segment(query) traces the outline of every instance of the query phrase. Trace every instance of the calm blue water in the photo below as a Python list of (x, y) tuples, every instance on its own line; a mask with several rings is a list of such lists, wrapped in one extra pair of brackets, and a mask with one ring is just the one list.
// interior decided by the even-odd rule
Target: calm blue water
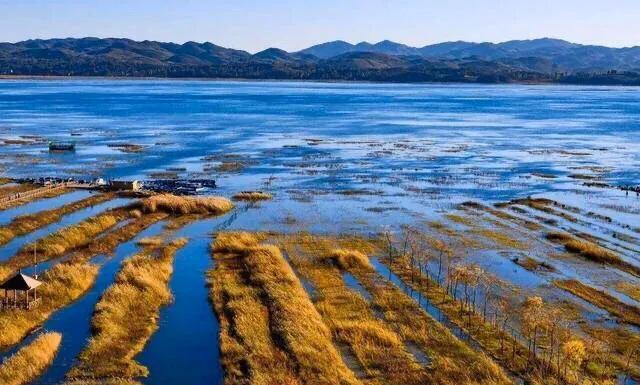
[[(574, 166), (610, 167), (607, 177), (617, 183), (637, 182), (640, 172), (640, 92), (635, 88), (505, 85), (403, 85), (273, 82), (172, 81), (154, 80), (132, 81), (96, 80), (49, 81), (0, 81), (0, 138), (13, 138), (23, 135), (40, 135), (46, 139), (75, 139), (79, 144), (75, 155), (48, 155), (44, 145), (0, 147), (8, 175), (88, 174), (112, 176), (140, 176), (169, 167), (185, 167), (192, 173), (203, 173), (203, 156), (220, 153), (244, 154), (256, 161), (252, 172), (257, 176), (283, 176), (294, 186), (301, 188), (335, 187), (350, 188), (366, 185), (358, 177), (378, 168), (378, 177), (426, 180), (444, 175), (455, 178), (455, 185), (449, 185), (450, 192), (487, 196), (485, 185), (490, 184), (489, 190), (511, 193), (522, 190), (520, 185), (525, 181), (529, 192), (549, 188), (545, 180), (522, 181), (519, 176), (535, 171), (563, 176), (575, 172)], [(316, 163), (319, 173), (290, 179), (292, 164), (301, 162)], [(106, 145), (125, 142), (150, 146), (141, 154), (124, 154)], [(22, 165), (7, 154), (26, 153), (32, 156), (36, 164), (21, 159)], [(325, 139), (320, 145), (308, 146), (307, 138)], [(238, 180), (229, 183), (245, 186), (252, 180)], [(588, 155), (568, 155), (557, 150), (580, 152)]]

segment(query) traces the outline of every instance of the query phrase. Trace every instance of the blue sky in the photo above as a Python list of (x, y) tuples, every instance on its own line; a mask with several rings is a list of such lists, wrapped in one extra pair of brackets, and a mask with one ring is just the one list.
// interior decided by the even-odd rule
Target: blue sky
[(0, 41), (16, 41), (33, 38), (96, 36), (183, 42), (189, 40), (214, 42), (221, 45), (255, 52), (273, 46), (293, 51), (321, 42), (340, 39), (352, 42), (367, 41), (373, 42), (388, 39), (416, 46), (451, 40), (484, 41), (499, 41), (545, 37), (555, 37), (581, 43), (609, 45), (618, 47), (640, 45), (640, 0), (535, 0), (531, 1), (517, 0), (328, 0), (304, 1), (276, 0), (263, 1), (251, 0), (135, 0), (130, 1), (84, 0), (0, 0)]

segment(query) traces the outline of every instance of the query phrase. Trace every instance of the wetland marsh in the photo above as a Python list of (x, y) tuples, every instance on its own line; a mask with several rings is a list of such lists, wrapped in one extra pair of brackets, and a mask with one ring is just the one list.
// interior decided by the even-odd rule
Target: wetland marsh
[[(41, 304), (36, 309), (0, 309), (0, 376), (15, 378), (15, 384), (194, 384), (604, 384), (636, 384), (640, 379), (640, 196), (632, 189), (640, 187), (640, 95), (635, 88), (514, 85), (393, 85), (348, 83), (242, 82), (84, 79), (80, 80), (0, 80), (0, 175), (4, 178), (54, 177), (84, 179), (215, 179), (217, 186), (194, 197), (89, 192), (72, 188), (29, 197), (35, 186), (2, 180), (0, 198), (21, 192), (25, 198), (0, 207), (0, 279), (18, 272), (39, 274)], [(47, 140), (75, 141), (76, 152), (53, 154), (47, 150)]]

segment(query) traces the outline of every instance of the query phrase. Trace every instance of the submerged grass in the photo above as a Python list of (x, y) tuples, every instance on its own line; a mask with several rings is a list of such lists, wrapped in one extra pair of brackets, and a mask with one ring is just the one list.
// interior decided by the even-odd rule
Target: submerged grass
[(575, 295), (596, 306), (605, 310), (626, 322), (640, 327), (640, 308), (626, 304), (612, 296), (602, 291), (584, 284), (576, 280), (555, 280), (554, 285)]
[(550, 232), (545, 236), (549, 240), (564, 245), (565, 249), (570, 252), (579, 255), (588, 260), (598, 263), (615, 266), (633, 275), (640, 276), (640, 268), (625, 261), (616, 253), (590, 241), (576, 238), (568, 233), (558, 232)]
[(19, 216), (15, 218), (12, 222), (4, 226), (0, 227), (0, 246), (7, 243), (16, 237), (21, 236), (58, 221), (64, 216), (76, 211), (105, 202), (113, 198), (114, 194), (99, 194), (87, 198), (55, 209), (43, 211), (34, 214)]
[(225, 384), (359, 384), (354, 375), (345, 365), (331, 340), (331, 333), (316, 310), (295, 274), (276, 246), (259, 244), (263, 235), (239, 232), (219, 234), (212, 248), (217, 267), (210, 272), (211, 297), (220, 321), (221, 329), (220, 333), (222, 362), (227, 374)]
[(95, 381), (103, 379), (130, 381), (134, 378), (148, 376), (148, 369), (134, 360), (135, 355), (141, 351), (150, 337), (156, 331), (160, 308), (171, 302), (171, 295), (168, 284), (173, 270), (173, 262), (176, 251), (187, 243), (186, 239), (180, 238), (154, 250), (141, 253), (126, 261), (117, 276), (114, 284), (107, 289), (97, 305), (92, 321), (93, 335), (88, 345), (80, 355), (78, 364), (68, 374), (69, 382)]
[(52, 363), (60, 345), (62, 334), (52, 332), (39, 335), (35, 340), (4, 361), (0, 366), (0, 384), (7, 385), (23, 385), (27, 384), (44, 372), (45, 369)]

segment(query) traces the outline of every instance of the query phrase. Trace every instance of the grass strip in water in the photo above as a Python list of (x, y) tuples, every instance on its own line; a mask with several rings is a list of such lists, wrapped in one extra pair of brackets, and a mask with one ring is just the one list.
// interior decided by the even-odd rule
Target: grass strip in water
[(188, 242), (186, 238), (180, 238), (157, 248), (150, 248), (125, 261), (113, 284), (106, 290), (97, 305), (92, 321), (93, 336), (79, 357), (79, 362), (67, 375), (69, 384), (102, 383), (104, 378), (111, 381), (120, 380), (127, 382), (148, 375), (148, 369), (133, 359), (139, 353), (153, 333), (157, 330), (160, 308), (167, 305), (172, 298), (169, 286), (169, 281), (173, 271), (173, 264), (175, 253)]
[[(75, 252), (68, 261), (54, 266), (42, 276), (43, 285), (38, 290), (38, 294), (42, 299), (42, 303), (37, 307), (29, 311), (19, 310), (0, 312), (0, 341), (0, 350), (8, 347), (18, 342), (31, 331), (44, 323), (52, 313), (76, 300), (86, 292), (94, 283), (98, 272), (98, 266), (88, 263), (90, 259), (98, 255), (106, 255), (112, 253), (118, 245), (134, 238), (137, 234), (153, 224), (165, 218), (166, 214), (155, 214), (145, 216), (101, 237), (96, 239), (83, 249)], [(0, 266), (0, 277), (6, 277), (13, 271), (5, 266)]]
[(197, 214), (210, 215), (219, 215), (232, 210), (234, 206), (232, 202), (223, 197), (185, 196), (178, 196), (167, 194), (160, 194), (144, 199), (133, 205), (133, 207), (145, 213), (166, 212), (164, 213), (179, 215)]
[(268, 193), (260, 191), (243, 191), (232, 196), (233, 200), (240, 201), (255, 201), (268, 200), (272, 199), (272, 195)]
[(13, 239), (26, 234), (50, 224), (57, 222), (64, 216), (85, 208), (103, 203), (114, 198), (114, 194), (98, 194), (76, 202), (71, 203), (55, 209), (43, 211), (33, 214), (20, 216), (16, 217), (12, 222), (4, 226), (0, 227), (0, 246), (6, 244)]
[(22, 348), (13, 355), (0, 364), (0, 384), (7, 385), (24, 385), (41, 375), (52, 362), (59, 348), (62, 336), (58, 333), (43, 333), (28, 345)]
[(213, 245), (213, 254), (217, 265), (209, 274), (211, 297), (221, 325), (220, 345), (226, 377), (225, 384), (269, 384), (273, 383), (288, 384), (359, 384), (353, 373), (346, 367), (332, 341), (330, 332), (288, 263), (276, 246), (260, 244), (263, 236), (259, 234), (236, 232), (219, 233)]
[(38, 295), (42, 300), (40, 305), (30, 310), (19, 309), (0, 312), (0, 349), (6, 348), (17, 343), (31, 331), (41, 325), (53, 312), (79, 298), (94, 282), (98, 272), (98, 266), (90, 264), (62, 263), (47, 271), (41, 278), (43, 284), (38, 290)]
[(572, 280), (557, 280), (553, 282), (555, 286), (567, 291), (598, 307), (607, 311), (611, 314), (632, 325), (640, 326), (640, 308), (624, 303), (607, 293), (584, 284), (580, 281), (571, 279)]
[(361, 294), (347, 287), (338, 268), (328, 261), (336, 261), (331, 244), (323, 245), (314, 237), (309, 235), (301, 235), (294, 238), (284, 239), (290, 257), (298, 272), (312, 283), (315, 290), (316, 307), (331, 330), (337, 343), (354, 357), (353, 369), (363, 381), (379, 384), (419, 384), (430, 383), (428, 373), (406, 349), (401, 337), (382, 320), (377, 318), (369, 304)]
[[(430, 278), (423, 275), (417, 275), (415, 269), (412, 271), (409, 259), (404, 257), (395, 257), (393, 262), (387, 265), (407, 286), (420, 293), (448, 317), (450, 321), (470, 335), (479, 345), (505, 368), (517, 375), (524, 377), (531, 375), (530, 355), (527, 350), (522, 344), (493, 324), (484, 320), (480, 314), (459, 311), (461, 307), (460, 301), (454, 299), (440, 286)], [(556, 383), (556, 377), (550, 375), (547, 380), (550, 385)]]
[(34, 245), (37, 252), (38, 262), (47, 261), (78, 250), (82, 250), (92, 255), (96, 255), (93, 251), (97, 251), (111, 244), (101, 245), (95, 241), (99, 236), (129, 217), (127, 210), (120, 209), (109, 211), (87, 219), (74, 225), (69, 226), (48, 235), (33, 243), (25, 245), (12, 257), (0, 264), (0, 281), (2, 281), (20, 269), (31, 266), (34, 262)]
[(640, 277), (640, 267), (631, 264), (621, 259), (619, 255), (591, 241), (576, 238), (568, 233), (560, 232), (551, 232), (546, 234), (546, 238), (551, 241), (564, 245), (565, 249), (570, 252), (579, 255), (588, 260), (599, 263), (616, 267), (630, 274)]
[[(428, 355), (430, 360), (427, 373), (417, 370), (412, 357), (405, 357), (402, 363), (393, 362), (388, 355), (377, 355), (377, 362), (365, 362), (375, 356), (363, 353), (363, 349), (375, 348), (365, 339), (354, 339), (351, 343), (352, 348), (365, 367), (382, 368), (386, 365), (398, 365), (395, 370), (405, 368), (397, 373), (391, 368), (378, 373), (383, 383), (484, 384), (507, 384), (511, 382), (499, 366), (483, 354), (475, 351), (459, 340), (446, 328), (427, 314), (407, 295), (392, 285), (381, 281), (379, 276), (374, 272), (366, 255), (377, 249), (374, 244), (362, 239), (330, 237), (314, 237), (307, 235), (298, 235), (293, 247), (292, 260), (301, 273), (312, 280), (322, 294), (318, 304), (319, 308), (330, 310), (330, 306), (324, 306), (323, 301), (333, 301), (332, 319), (341, 319), (346, 322), (357, 320), (364, 314), (370, 314), (373, 307), (380, 314), (378, 322), (381, 328), (390, 329), (403, 344), (394, 348), (404, 350), (404, 346), (415, 346)], [(345, 288), (340, 277), (341, 271), (351, 273), (372, 296), (372, 304), (362, 304), (362, 297), (357, 300), (346, 298), (355, 295)], [(345, 314), (340, 308), (353, 307), (359, 301), (360, 306)], [(373, 352), (388, 350), (379, 345)], [(361, 320), (354, 327), (366, 324)], [(345, 261), (345, 256), (352, 256), (349, 261)]]

